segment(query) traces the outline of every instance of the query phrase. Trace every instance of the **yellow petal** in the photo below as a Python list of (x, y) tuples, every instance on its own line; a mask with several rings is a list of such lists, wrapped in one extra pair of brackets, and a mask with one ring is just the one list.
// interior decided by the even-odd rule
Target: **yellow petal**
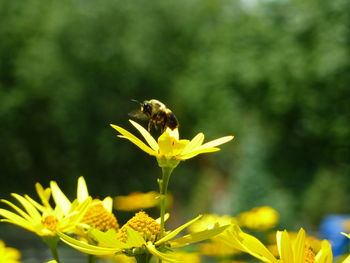
[(167, 128), (165, 132), (166, 132), (172, 137), (176, 140), (179, 140), (179, 133), (178, 128), (176, 128), (173, 130), (172, 130), (169, 128)]
[(157, 152), (159, 148), (157, 141), (153, 138), (151, 134), (143, 127), (137, 123), (131, 120), (129, 120), (134, 127), (138, 130), (145, 139), (146, 141), (153, 150)]
[(37, 202), (27, 195), (25, 195), (25, 197), (36, 209), (42, 213), (43, 212), (48, 209), (52, 209), (51, 206), (47, 207), (45, 207)]
[(212, 148), (198, 149), (197, 147), (197, 149), (193, 151), (188, 153), (189, 154), (181, 155), (179, 158), (182, 160), (186, 160), (194, 157), (200, 154), (214, 152), (221, 150), (218, 148)]
[(350, 239), (350, 234), (347, 234), (343, 232), (340, 233)]
[(280, 257), (283, 261), (285, 263), (293, 263), (293, 261), (294, 257), (290, 239), (287, 231), (285, 230), (283, 231), (277, 231), (276, 237), (278, 249), (279, 251)]
[(128, 246), (124, 243), (119, 240), (118, 239), (116, 231), (113, 229), (109, 229), (108, 231), (104, 232), (101, 231), (96, 229), (91, 229), (89, 232), (89, 236), (90, 236), (99, 243), (100, 246), (106, 247), (123, 249), (126, 248), (130, 247), (132, 246)]
[[(321, 244), (321, 249), (317, 254), (315, 258), (315, 263), (332, 263), (333, 259), (331, 244), (326, 240), (323, 240)], [(347, 262), (348, 263), (347, 260), (350, 262), (350, 258), (348, 257), (343, 263)]]
[(202, 215), (200, 215), (185, 224), (172, 231), (168, 234), (156, 242), (155, 245), (158, 245), (167, 241), (173, 238), (177, 235), (183, 230), (189, 226), (202, 217)]
[[(31, 222), (35, 222), (36, 221), (21, 209), (17, 206), (10, 202), (6, 200), (2, 199), (1, 201), (6, 204), (12, 208), (22, 217), (27, 220)], [(3, 211), (7, 211), (9, 210), (1, 209)]]
[(149, 147), (140, 140), (136, 138), (136, 140), (132, 139), (132, 138), (121, 135), (118, 136), (118, 137), (127, 139), (133, 143), (140, 148), (140, 149), (153, 156), (155, 156), (158, 154), (155, 152)]
[(132, 247), (140, 247), (145, 244), (146, 244), (146, 242), (139, 232), (136, 231), (130, 227), (126, 226), (123, 226), (126, 228), (127, 234), (127, 239), (126, 243)]
[(37, 210), (28, 200), (21, 196), (17, 194), (13, 193), (12, 196), (16, 198), (21, 204), (25, 209), (31, 218), (33, 218), (33, 220), (38, 221), (40, 222), (41, 218), (41, 215)]
[[(36, 230), (33, 223), (30, 222), (21, 217), (14, 213), (6, 210), (4, 209), (0, 209), (0, 215), (7, 219), (1, 219), (0, 222), (6, 222), (17, 225), (32, 232), (36, 232)], [(38, 224), (41, 222), (37, 222)]]
[(55, 181), (51, 181), (50, 184), (51, 189), (53, 198), (57, 206), (59, 206), (62, 211), (67, 215), (71, 207), (71, 203), (69, 200), (61, 190)]
[(151, 148), (149, 147), (139, 139), (135, 136), (126, 130), (116, 125), (110, 124), (111, 126), (112, 127), (118, 131), (118, 132), (123, 135), (119, 135), (118, 137), (127, 139), (139, 147), (139, 148), (153, 156), (155, 151)]
[(272, 254), (258, 239), (251, 235), (244, 233), (237, 225), (233, 225), (232, 228), (213, 238), (220, 241), (221, 241), (230, 247), (246, 252), (260, 260), (264, 262), (271, 263), (277, 263), (278, 261)]
[(233, 136), (224, 136), (226, 137), (222, 137), (211, 141), (204, 144), (200, 146), (196, 149), (194, 150), (201, 149), (210, 148), (215, 147), (228, 142), (232, 140), (235, 137)]
[(112, 212), (113, 206), (113, 200), (112, 198), (108, 196), (109, 197), (104, 198), (104, 200), (102, 202), (103, 206), (107, 211)]
[(170, 136), (168, 132), (164, 132), (158, 139), (159, 150), (159, 154), (161, 155), (168, 156), (172, 156), (173, 154), (173, 142), (175, 141), (173, 137)]
[(155, 256), (159, 258), (168, 262), (175, 263), (183, 263), (183, 261), (176, 259), (178, 258), (173, 257), (170, 255), (166, 253), (163, 253), (157, 250), (153, 244), (149, 241), (150, 242), (147, 242), (146, 246), (149, 252)]
[(225, 230), (231, 225), (219, 226), (217, 225), (213, 227), (215, 228), (205, 230), (198, 232), (192, 233), (176, 239), (171, 241), (169, 241), (171, 248), (177, 248), (185, 246), (194, 243), (209, 239), (219, 234)]
[(78, 179), (77, 194), (77, 198), (80, 203), (87, 199), (89, 195), (87, 186), (84, 177), (80, 176)]
[(112, 255), (116, 253), (121, 251), (121, 249), (119, 248), (108, 248), (91, 245), (81, 241), (79, 241), (66, 235), (61, 232), (56, 232), (59, 237), (60, 235), (61, 240), (72, 247), (80, 251), (88, 254), (99, 255)]
[(189, 142), (182, 152), (182, 156), (183, 155), (190, 153), (194, 149), (198, 147), (203, 144), (204, 139), (204, 135), (203, 133), (199, 133)]
[(51, 208), (51, 204), (50, 206), (49, 201), (51, 193), (51, 189), (49, 188), (44, 189), (40, 183), (36, 183), (35, 186), (37, 192), (39, 197), (40, 197), (42, 204), (46, 207), (47, 207)]
[(298, 233), (296, 238), (293, 242), (294, 260), (294, 262), (304, 262), (305, 260), (305, 232), (303, 228), (301, 228)]

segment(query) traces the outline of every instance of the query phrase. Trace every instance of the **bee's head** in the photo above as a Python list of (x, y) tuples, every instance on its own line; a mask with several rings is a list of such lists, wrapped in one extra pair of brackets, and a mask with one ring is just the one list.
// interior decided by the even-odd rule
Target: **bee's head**
[(151, 114), (152, 116), (152, 107), (151, 103), (150, 103), (146, 101), (142, 103), (141, 104), (141, 111), (145, 114), (150, 116)]

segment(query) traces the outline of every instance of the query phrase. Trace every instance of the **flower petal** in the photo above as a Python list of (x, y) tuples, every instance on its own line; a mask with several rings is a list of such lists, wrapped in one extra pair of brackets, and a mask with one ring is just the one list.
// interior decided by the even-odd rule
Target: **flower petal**
[(172, 138), (168, 132), (164, 132), (158, 139), (159, 150), (159, 154), (162, 156), (172, 156), (173, 154), (173, 144), (175, 141), (173, 137)]
[(64, 214), (68, 214), (69, 211), (71, 207), (71, 203), (64, 193), (60, 189), (55, 181), (51, 181), (50, 184), (51, 189), (53, 198), (56, 204), (64, 213)]
[(146, 244), (146, 242), (139, 232), (135, 231), (135, 230), (128, 226), (124, 226), (126, 229), (127, 235), (127, 239), (126, 243), (131, 247), (140, 247), (145, 244)]
[(296, 239), (292, 242), (294, 254), (294, 262), (304, 262), (305, 254), (305, 230), (302, 228), (301, 228), (298, 233)]
[(60, 235), (61, 240), (70, 246), (80, 251), (88, 254), (99, 255), (112, 255), (116, 253), (121, 251), (121, 249), (119, 248), (107, 248), (91, 245), (81, 241), (79, 241), (66, 235), (61, 232), (56, 232), (59, 237)]
[(224, 136), (226, 137), (222, 137), (208, 142), (200, 146), (196, 149), (193, 150), (197, 150), (202, 149), (215, 147), (222, 144), (226, 143), (230, 141), (235, 137), (233, 136)]
[(182, 160), (186, 160), (194, 157), (200, 154), (214, 152), (221, 150), (218, 148), (211, 148), (199, 149), (197, 148), (196, 150), (184, 155), (179, 156), (180, 159)]
[(149, 145), (153, 150), (157, 152), (159, 148), (157, 141), (153, 138), (151, 134), (142, 126), (135, 122), (131, 120), (129, 120), (134, 127), (138, 130), (145, 139)]
[(146, 246), (149, 252), (155, 256), (168, 262), (175, 263), (182, 263), (185, 262), (177, 259), (178, 258), (173, 257), (170, 255), (166, 253), (163, 253), (157, 250), (155, 246), (154, 246), (151, 241), (147, 242)]
[(129, 137), (123, 136), (124, 135), (119, 135), (118, 137), (127, 139), (133, 143), (140, 148), (140, 149), (153, 156), (156, 156), (157, 154), (157, 153), (153, 151), (153, 150), (140, 140), (137, 137), (136, 140)]
[(181, 154), (184, 155), (189, 153), (202, 144), (204, 140), (204, 135), (203, 133), (199, 133), (190, 141), (184, 149)]
[(107, 198), (106, 196), (102, 202), (103, 206), (108, 212), (112, 212), (113, 208), (113, 201), (112, 197), (108, 196)]
[(49, 188), (44, 189), (40, 183), (36, 183), (35, 186), (37, 193), (41, 200), (42, 204), (46, 207), (51, 208), (51, 204), (50, 206), (49, 201), (51, 194), (51, 189)]
[(122, 249), (127, 248), (132, 246), (128, 246), (124, 243), (119, 240), (118, 241), (117, 232), (113, 229), (109, 229), (109, 230), (105, 232), (92, 228), (89, 232), (89, 236), (90, 236), (95, 240), (98, 242), (99, 246), (113, 248), (117, 248)]
[(245, 233), (240, 229), (238, 225), (233, 225), (232, 228), (213, 238), (216, 240), (218, 240), (224, 243), (230, 247), (246, 252), (260, 260), (267, 263), (277, 263), (278, 261), (266, 247), (258, 239), (251, 235)]
[[(332, 263), (333, 259), (331, 244), (326, 240), (323, 240), (321, 244), (321, 249), (317, 254), (315, 258), (315, 263)], [(350, 261), (350, 256), (349, 256), (342, 262), (345, 263), (349, 263)]]
[(217, 225), (210, 229), (205, 230), (198, 232), (192, 233), (176, 239), (171, 241), (169, 241), (171, 248), (177, 248), (185, 246), (194, 243), (209, 239), (219, 234), (228, 228), (230, 225), (221, 226)]
[(33, 220), (41, 222), (41, 215), (37, 210), (28, 200), (21, 196), (17, 194), (13, 193), (12, 196), (16, 198), (21, 204), (22, 205)]
[(133, 143), (141, 149), (151, 155), (155, 155), (155, 153), (153, 149), (148, 146), (143, 142), (135, 136), (126, 130), (116, 125), (110, 124), (112, 128), (116, 129), (122, 135), (118, 135), (118, 137), (127, 139)]
[(156, 242), (155, 241), (155, 245), (158, 245), (167, 241), (173, 238), (177, 235), (183, 230), (189, 226), (202, 217), (202, 215), (200, 215), (190, 221), (184, 224), (176, 229), (172, 231), (168, 234)]
[(86, 183), (86, 182), (83, 176), (80, 176), (78, 179), (77, 194), (77, 198), (80, 203), (81, 203), (88, 198), (89, 195), (88, 190)]
[(291, 241), (287, 231), (285, 230), (283, 231), (277, 231), (276, 237), (278, 249), (280, 256), (281, 260), (285, 263), (293, 263), (294, 258), (293, 249), (292, 251)]
[(0, 209), (0, 215), (7, 219), (0, 219), (0, 222), (6, 222), (17, 225), (32, 232), (36, 232), (36, 230), (33, 223), (24, 219), (24, 218), (14, 213), (4, 209)]

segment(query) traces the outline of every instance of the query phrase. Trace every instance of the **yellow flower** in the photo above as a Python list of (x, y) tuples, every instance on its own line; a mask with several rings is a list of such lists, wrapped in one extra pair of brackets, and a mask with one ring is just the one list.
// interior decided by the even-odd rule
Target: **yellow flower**
[(202, 216), (200, 220), (198, 220), (189, 227), (190, 232), (197, 232), (202, 231), (206, 229), (211, 226), (218, 225), (220, 226), (229, 225), (236, 223), (236, 219), (230, 215), (226, 215), (220, 216), (216, 214), (206, 214)]
[[(345, 259), (344, 259), (343, 263), (350, 263), (350, 255), (349, 253)], [(341, 232), (341, 234), (342, 234), (348, 238), (350, 239), (350, 233), (348, 234)]]
[(252, 210), (244, 212), (238, 215), (238, 221), (240, 226), (243, 226), (253, 230), (261, 230), (261, 231), (269, 229), (275, 227), (279, 220), (279, 213), (274, 209), (268, 206), (264, 206), (260, 207), (257, 207), (252, 209)]
[(305, 241), (305, 231), (301, 228), (296, 237), (293, 241), (290, 237), (287, 231), (277, 231), (276, 238), (279, 255), (279, 259), (276, 259), (274, 255), (256, 238), (244, 232), (236, 225), (226, 231), (222, 234), (217, 236), (216, 239), (219, 240), (232, 247), (247, 253), (264, 262), (271, 263), (276, 263), (280, 262), (287, 263), (332, 263), (332, 252), (330, 243), (326, 240), (322, 241), (321, 248), (319, 252), (315, 255), (310, 246)]
[(178, 248), (193, 243), (208, 239), (224, 231), (229, 226), (220, 226), (216, 225), (202, 231), (190, 234), (174, 239), (180, 232), (198, 220), (202, 216), (199, 216), (174, 230), (166, 233), (162, 238), (160, 235), (160, 223), (147, 215), (145, 212), (139, 212), (131, 219), (118, 231), (112, 229), (106, 232), (102, 232), (95, 229), (90, 230), (90, 238), (94, 240), (98, 245), (87, 244), (86, 242), (79, 241), (62, 233), (58, 233), (62, 240), (74, 248), (87, 254), (100, 255), (112, 255), (118, 253), (123, 253), (127, 255), (136, 257), (149, 254), (169, 262), (183, 262), (172, 253), (165, 253), (171, 248)]
[(36, 190), (41, 200), (40, 204), (27, 195), (22, 196), (14, 193), (11, 195), (23, 206), (24, 210), (14, 204), (6, 200), (0, 200), (4, 203), (11, 207), (17, 213), (4, 209), (0, 209), (0, 216), (4, 217), (0, 222), (8, 222), (16, 225), (35, 233), (40, 236), (56, 236), (56, 230), (63, 232), (72, 232), (81, 221), (91, 201), (90, 197), (80, 204), (76, 199), (73, 203), (60, 202), (63, 200), (56, 200), (56, 205), (53, 209), (49, 202), (51, 194), (51, 189), (49, 188), (44, 189), (38, 182), (36, 185)]
[(126, 196), (118, 196), (114, 198), (114, 207), (116, 210), (129, 211), (133, 211), (137, 210), (150, 208), (158, 205), (159, 203), (159, 197), (158, 199), (159, 194), (156, 192), (152, 191), (150, 192), (144, 193), (138, 192), (134, 192)]
[(3, 263), (20, 263), (20, 261), (21, 253), (17, 249), (9, 247), (6, 247), (5, 243), (1, 240), (0, 241), (0, 262)]
[[(84, 216), (81, 221), (85, 228), (93, 227), (103, 231), (113, 228), (118, 229), (119, 227), (118, 223), (116, 218), (112, 212), (113, 206), (113, 199), (109, 196), (103, 199), (102, 201), (98, 199), (91, 199), (93, 198), (89, 194), (85, 179), (82, 176), (78, 178), (77, 191), (77, 200), (80, 205), (90, 198), (92, 201), (89, 206)], [(56, 203), (60, 203), (64, 205), (63, 206), (68, 208), (71, 204), (71, 203), (64, 193), (61, 190), (55, 181), (51, 181), (50, 186), (52, 190), (52, 194), (54, 199)]]
[(118, 131), (122, 135), (118, 135), (118, 137), (124, 138), (132, 142), (142, 150), (151, 155), (156, 157), (160, 167), (170, 167), (175, 168), (180, 162), (194, 157), (199, 154), (213, 152), (220, 150), (220, 149), (216, 147), (232, 140), (234, 136), (227, 136), (202, 144), (204, 140), (204, 134), (202, 133), (197, 134), (191, 141), (183, 139), (179, 139), (179, 132), (177, 127), (173, 130), (167, 128), (165, 131), (156, 141), (147, 130), (137, 123), (131, 120), (130, 119), (131, 124), (139, 131), (144, 138), (147, 144), (126, 130), (116, 125), (111, 124), (112, 127)]

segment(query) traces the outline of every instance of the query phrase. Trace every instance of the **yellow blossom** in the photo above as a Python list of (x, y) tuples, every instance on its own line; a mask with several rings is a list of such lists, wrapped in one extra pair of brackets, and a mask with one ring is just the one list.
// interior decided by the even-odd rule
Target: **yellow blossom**
[(252, 209), (252, 210), (244, 212), (238, 215), (237, 218), (240, 226), (243, 226), (253, 230), (262, 230), (260, 231), (266, 230), (272, 228), (276, 226), (279, 220), (279, 214), (276, 210), (271, 207), (267, 206), (263, 206), (261, 207), (257, 207)]
[(130, 120), (131, 124), (139, 131), (144, 138), (147, 144), (126, 130), (116, 125), (111, 124), (112, 127), (118, 131), (122, 135), (118, 135), (118, 137), (124, 138), (132, 142), (142, 150), (151, 155), (156, 157), (160, 167), (170, 167), (175, 168), (180, 162), (194, 157), (199, 154), (213, 152), (220, 150), (220, 149), (216, 147), (232, 140), (234, 136), (226, 136), (203, 144), (204, 138), (204, 134), (202, 133), (197, 134), (192, 140), (179, 139), (179, 132), (177, 127), (173, 130), (167, 128), (163, 133), (156, 141), (148, 131), (136, 122)]
[(3, 263), (20, 263), (21, 253), (17, 249), (10, 247), (6, 247), (5, 243), (1, 240), (0, 241), (0, 262)]
[(36, 190), (41, 200), (40, 204), (27, 195), (22, 196), (14, 193), (11, 195), (22, 205), (23, 209), (8, 201), (3, 199), (1, 201), (11, 207), (15, 212), (4, 209), (0, 209), (0, 214), (4, 219), (0, 220), (2, 222), (8, 222), (16, 225), (35, 233), (40, 236), (56, 236), (56, 230), (63, 232), (73, 232), (84, 216), (92, 200), (88, 197), (84, 202), (80, 203), (76, 200), (73, 202), (60, 202), (63, 200), (55, 200), (56, 204), (54, 208), (50, 205), (49, 201), (51, 196), (51, 188), (44, 189), (38, 182), (36, 185)]
[(85, 253), (96, 255), (112, 255), (118, 253), (123, 253), (127, 255), (134, 256), (145, 254), (151, 254), (159, 258), (168, 262), (183, 262), (173, 253), (166, 253), (171, 248), (178, 248), (193, 243), (208, 239), (224, 231), (229, 226), (212, 226), (205, 230), (190, 234), (174, 239), (180, 232), (198, 220), (202, 216), (199, 216), (174, 230), (166, 232), (164, 236), (161, 235), (159, 220), (155, 220), (150, 217), (144, 212), (139, 212), (131, 219), (118, 231), (111, 229), (105, 232), (94, 229), (89, 230), (90, 237), (94, 242), (94, 244), (89, 244), (70, 237), (62, 233), (58, 233), (62, 240), (74, 248)]
[(216, 239), (236, 249), (243, 251), (264, 262), (269, 263), (281, 263), (279, 262), (288, 263), (332, 263), (332, 252), (330, 243), (326, 240), (322, 241), (321, 248), (316, 255), (311, 248), (305, 241), (305, 231), (301, 228), (296, 237), (293, 241), (290, 237), (288, 231), (277, 231), (276, 237), (279, 256), (278, 260), (258, 239), (253, 236), (243, 232), (237, 225), (233, 226), (222, 234), (217, 236)]
[[(118, 223), (116, 218), (112, 212), (113, 206), (113, 199), (109, 196), (101, 200), (92, 198), (89, 194), (85, 179), (82, 176), (78, 178), (77, 189), (77, 200), (79, 204), (83, 203), (88, 199), (92, 199), (92, 201), (89, 206), (81, 222), (85, 228), (93, 227), (103, 231), (113, 228), (118, 229), (119, 227)], [(51, 181), (50, 184), (52, 190), (52, 194), (54, 199), (56, 203), (60, 203), (64, 205), (63, 206), (68, 208), (70, 204), (69, 200), (59, 187), (55, 181)]]
[(118, 196), (114, 198), (114, 207), (116, 210), (129, 211), (133, 211), (143, 209), (145, 209), (157, 206), (159, 203), (159, 194), (156, 192), (152, 191), (150, 192), (144, 193), (138, 192), (134, 192), (126, 196)]
[(206, 229), (211, 226), (218, 225), (220, 226), (229, 225), (236, 223), (236, 219), (233, 217), (229, 215), (225, 215), (221, 216), (216, 214), (206, 214), (201, 217), (201, 219), (192, 224), (189, 228), (190, 232), (197, 232)]

